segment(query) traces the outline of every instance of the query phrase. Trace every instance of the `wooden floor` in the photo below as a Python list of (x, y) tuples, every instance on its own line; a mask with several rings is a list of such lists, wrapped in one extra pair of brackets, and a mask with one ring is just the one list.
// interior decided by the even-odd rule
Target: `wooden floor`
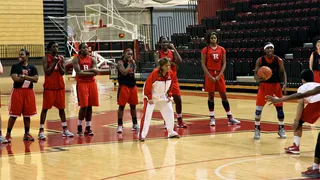
[[(210, 127), (209, 123), (206, 93), (199, 91), (182, 91), (184, 119), (188, 125), (187, 129), (177, 129), (182, 138), (178, 139), (167, 139), (159, 111), (154, 113), (152, 124), (147, 140), (143, 143), (137, 141), (137, 133), (131, 131), (131, 119), (130, 114), (127, 110), (124, 117), (125, 125), (124, 133), (120, 135), (116, 134), (117, 120), (117, 107), (116, 98), (117, 90), (105, 75), (98, 78), (100, 107), (94, 108), (94, 115), (92, 125), (95, 136), (91, 138), (81, 138), (63, 139), (61, 135), (61, 125), (57, 110), (53, 109), (48, 112), (46, 128), (47, 142), (23, 143), (22, 138), (24, 132), (22, 118), (18, 119), (12, 132), (13, 140), (10, 145), (0, 147), (0, 179), (55, 179), (126, 179), (130, 180), (155, 179), (163, 180), (180, 179), (195, 179), (199, 180), (214, 179), (301, 179), (300, 173), (313, 163), (314, 148), (320, 123), (305, 126), (300, 148), (301, 154), (297, 156), (285, 154), (283, 148), (293, 144), (293, 134), (291, 130), (291, 124), (295, 115), (297, 102), (285, 103), (285, 119), (288, 139), (279, 139), (277, 132), (277, 118), (274, 106), (266, 106), (263, 111), (261, 128), (263, 132), (259, 141), (253, 140), (255, 101), (255, 94), (235, 93), (228, 93), (232, 112), (243, 123), (238, 126), (228, 126), (225, 113), (222, 107), (220, 98), (215, 98), (215, 112), (217, 119), (217, 127)], [(66, 111), (69, 128), (72, 132), (76, 133), (78, 107), (75, 89), (75, 82), (66, 80)], [(2, 131), (6, 132), (8, 116), (8, 107), (12, 85), (11, 78), (1, 78), (1, 114), (3, 122)], [(38, 113), (40, 114), (42, 103), (42, 92), (43, 76), (35, 87)], [(31, 133), (36, 139), (39, 126), (39, 115), (32, 117)], [(141, 117), (142, 103), (138, 107), (138, 117)], [(139, 92), (140, 103), (142, 96)]]

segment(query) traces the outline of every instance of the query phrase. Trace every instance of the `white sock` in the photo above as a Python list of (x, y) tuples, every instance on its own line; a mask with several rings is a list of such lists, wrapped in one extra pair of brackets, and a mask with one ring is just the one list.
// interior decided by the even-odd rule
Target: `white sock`
[(62, 122), (62, 127), (68, 126), (67, 125), (67, 123), (66, 122)]
[(91, 121), (86, 121), (86, 126), (91, 126)]
[(260, 125), (260, 121), (255, 121), (255, 125)]
[(78, 120), (78, 125), (82, 126), (82, 124), (83, 120)]
[(182, 113), (178, 114), (177, 113), (177, 118), (182, 118)]
[(209, 115), (212, 116), (214, 116), (214, 111), (210, 111)]
[(294, 136), (294, 144), (295, 142), (296, 146), (299, 146), (300, 145), (300, 141), (301, 137), (297, 136)]
[(314, 170), (319, 169), (319, 164), (313, 163), (312, 168)]
[(279, 121), (279, 125), (284, 125), (284, 121)]
[(40, 124), (40, 128), (44, 128), (44, 124)]
[(228, 110), (227, 115), (232, 115), (231, 111), (229, 111)]

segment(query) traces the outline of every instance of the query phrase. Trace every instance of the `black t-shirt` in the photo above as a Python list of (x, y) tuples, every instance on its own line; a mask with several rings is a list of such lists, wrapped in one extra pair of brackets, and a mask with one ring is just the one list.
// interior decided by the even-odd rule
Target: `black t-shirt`
[[(20, 63), (12, 65), (11, 70), (11, 71), (10, 75), (15, 74), (19, 75), (18, 76), (23, 74), (29, 76), (33, 76), (38, 75), (38, 72), (35, 66), (31, 64), (29, 64), (26, 66), (24, 66)], [(13, 88), (22, 88), (24, 82), (14, 82)], [(32, 89), (33, 87), (33, 83), (31, 82), (28, 88)]]

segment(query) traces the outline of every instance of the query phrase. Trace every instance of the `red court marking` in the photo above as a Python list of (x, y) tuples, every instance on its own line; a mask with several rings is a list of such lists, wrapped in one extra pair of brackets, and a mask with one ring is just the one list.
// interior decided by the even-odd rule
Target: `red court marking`
[[(103, 143), (123, 141), (134, 141), (138, 140), (138, 133), (131, 130), (131, 118), (130, 111), (124, 111), (124, 122), (129, 123), (124, 127), (124, 131), (121, 135), (116, 133), (117, 121), (117, 111), (111, 111), (109, 112), (102, 113), (93, 116), (92, 125), (92, 129), (95, 134), (95, 137), (75, 137), (72, 139), (66, 138), (62, 138), (62, 134), (57, 132), (48, 134), (46, 142), (37, 140), (33, 143), (24, 143), (21, 136), (18, 138), (14, 137), (12, 141), (12, 145), (6, 146), (7, 151), (2, 151), (2, 155), (9, 154), (45, 151), (45, 148), (51, 147), (75, 145), (82, 145), (90, 143)], [(189, 118), (203, 118), (204, 116), (192, 114), (184, 114), (188, 128), (183, 129), (181, 128), (176, 130), (180, 135), (185, 136), (210, 134), (252, 131), (254, 128), (254, 121), (250, 120), (240, 120), (242, 121), (241, 125), (227, 125), (227, 119), (216, 119), (216, 127), (209, 127), (209, 118), (205, 120), (202, 119), (198, 120), (186, 120)], [(153, 117), (161, 122), (157, 125), (151, 125), (147, 138), (161, 138), (163, 139), (167, 137), (167, 132), (164, 128), (160, 112), (154, 112)], [(261, 130), (265, 132), (275, 133), (275, 137), (277, 137), (276, 133), (278, 129), (278, 123), (261, 122)], [(62, 131), (61, 122), (48, 120), (46, 129), (57, 131)], [(69, 130), (76, 135), (78, 119), (69, 119), (68, 124)], [(137, 118), (141, 119), (141, 110), (137, 110)], [(285, 125), (285, 130), (292, 130), (290, 125)], [(13, 133), (19, 133), (23, 136), (23, 132), (17, 132), (13, 130)], [(37, 139), (37, 133), (32, 135)], [(308, 125), (305, 129), (311, 129)], [(3, 145), (0, 149), (4, 149)], [(83, 121), (83, 126), (86, 124)], [(38, 127), (32, 127), (36, 129)]]

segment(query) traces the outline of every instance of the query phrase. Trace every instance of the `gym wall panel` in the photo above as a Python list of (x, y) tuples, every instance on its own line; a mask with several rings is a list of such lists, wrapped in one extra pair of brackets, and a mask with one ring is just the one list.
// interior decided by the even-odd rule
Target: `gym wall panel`
[(21, 44), (35, 44), (44, 45), (44, 33), (43, 10), (43, 0), (0, 0), (0, 25), (1, 23), (0, 30), (0, 44), (4, 45)]

